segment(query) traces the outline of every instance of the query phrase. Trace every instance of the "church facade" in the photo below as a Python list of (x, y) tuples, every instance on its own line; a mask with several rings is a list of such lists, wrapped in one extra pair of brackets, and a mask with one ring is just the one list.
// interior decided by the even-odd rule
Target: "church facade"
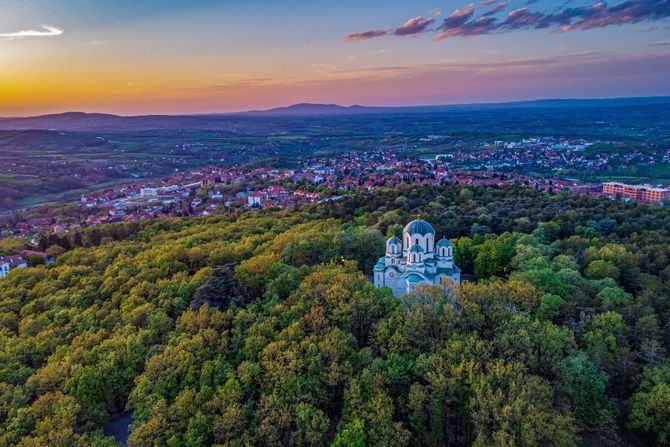
[(460, 283), (461, 269), (454, 264), (453, 249), (452, 243), (446, 239), (442, 239), (436, 242), (435, 231), (432, 225), (425, 221), (419, 219), (411, 222), (405, 226), (401, 240), (396, 237), (389, 238), (386, 244), (386, 255), (378, 260), (373, 273), (375, 287), (389, 287), (397, 297), (412, 292), (418, 285), (438, 285), (453, 291)]

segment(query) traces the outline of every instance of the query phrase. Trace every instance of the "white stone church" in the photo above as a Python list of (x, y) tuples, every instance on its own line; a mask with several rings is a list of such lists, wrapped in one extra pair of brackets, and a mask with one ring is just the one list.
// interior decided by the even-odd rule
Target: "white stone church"
[(432, 225), (425, 221), (418, 219), (407, 224), (403, 231), (403, 241), (394, 236), (386, 242), (386, 256), (379, 259), (374, 268), (374, 286), (379, 287), (389, 287), (397, 297), (413, 291), (417, 285), (439, 285), (453, 291), (454, 287), (460, 284), (460, 268), (454, 264), (453, 249), (452, 243), (446, 239), (442, 239), (435, 244), (435, 231)]

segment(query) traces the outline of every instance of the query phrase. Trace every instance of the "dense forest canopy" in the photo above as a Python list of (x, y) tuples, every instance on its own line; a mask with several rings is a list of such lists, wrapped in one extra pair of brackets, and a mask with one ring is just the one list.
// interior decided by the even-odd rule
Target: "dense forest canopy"
[[(114, 446), (114, 439), (103, 435), (102, 428), (110, 416), (131, 408), (133, 416), (129, 446), (245, 446), (249, 445), (344, 446), (481, 446), (670, 445), (670, 210), (571, 195), (552, 196), (525, 189), (468, 188), (447, 186), (380, 191), (290, 212), (274, 210), (194, 219), (170, 219), (90, 228), (67, 235), (44, 235), (40, 247), (60, 255), (57, 264), (16, 270), (0, 283), (0, 446)], [(454, 242), (457, 261), (468, 277), (455, 296), (427, 287), (401, 299), (371, 285), (366, 276), (384, 249), (384, 240), (418, 214)]]

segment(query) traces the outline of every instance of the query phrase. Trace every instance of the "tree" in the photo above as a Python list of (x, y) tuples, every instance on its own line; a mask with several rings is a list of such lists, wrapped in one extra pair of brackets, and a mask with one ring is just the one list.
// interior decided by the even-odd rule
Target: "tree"
[(501, 360), (487, 366), (487, 371), (473, 383), (473, 396), (470, 404), (475, 428), (475, 439), (473, 445), (477, 447), (494, 446), (537, 446), (541, 445), (567, 447), (575, 445), (575, 431), (574, 422), (570, 416), (560, 414), (551, 407), (553, 398), (551, 387), (537, 376), (524, 376), (523, 366), (517, 363), (505, 363)]
[(514, 247), (510, 244), (497, 239), (489, 239), (477, 248), (477, 254), (474, 263), (474, 271), (478, 278), (483, 279), (494, 277), (501, 277), (509, 272), (509, 265), (515, 253)]
[(598, 297), (601, 301), (602, 305), (606, 307), (611, 307), (622, 306), (628, 303), (632, 300), (632, 295), (626, 292), (618, 287), (605, 287), (598, 293)]
[(39, 254), (35, 254), (28, 256), (27, 261), (27, 262), (30, 267), (34, 267), (36, 266), (45, 264), (46, 260), (44, 256)]
[(381, 233), (374, 229), (356, 227), (345, 231), (342, 238), (342, 254), (347, 258), (352, 259), (357, 261), (361, 270), (366, 272), (371, 271), (378, 259), (385, 254), (385, 239)]
[(625, 342), (624, 333), (626, 326), (621, 315), (613, 311), (609, 311), (604, 313), (596, 315), (589, 323), (585, 323), (588, 329), (583, 336), (587, 351), (595, 363), (597, 367), (607, 372), (612, 375), (618, 371), (624, 350), (623, 350)]
[(557, 272), (547, 268), (546, 269), (532, 270), (518, 273), (514, 273), (514, 277), (522, 279), (528, 282), (546, 293), (560, 296), (564, 296), (566, 292), (565, 286)]
[(56, 258), (63, 254), (66, 250), (62, 246), (55, 244), (50, 246), (49, 246), (46, 251), (49, 256)]
[(363, 421), (359, 419), (356, 419), (350, 423), (346, 424), (340, 429), (331, 447), (366, 447), (366, 435)]
[(648, 432), (656, 434), (658, 445), (662, 446), (670, 443), (670, 415), (670, 384), (666, 383), (660, 383), (655, 385), (647, 391), (643, 391), (636, 393), (633, 397), (633, 404), (630, 416), (630, 425), (634, 428), (639, 428)]
[(638, 391), (633, 395), (631, 412), (629, 418), (629, 425), (634, 428), (638, 428), (655, 435), (659, 446), (670, 445), (670, 426), (668, 422), (670, 418), (670, 363), (661, 366), (645, 369)]
[(541, 298), (541, 302), (536, 314), (540, 319), (547, 320), (554, 320), (562, 315), (562, 310), (566, 303), (567, 303), (564, 299), (557, 295), (551, 294), (546, 294)]
[(294, 440), (297, 445), (309, 447), (318, 447), (326, 445), (326, 439), (330, 421), (323, 411), (305, 403), (301, 403), (296, 406), (294, 419), (296, 427), (294, 434)]
[(189, 419), (187, 431), (184, 435), (184, 440), (183, 445), (186, 447), (205, 447), (207, 444), (208, 433), (210, 424), (206, 416), (201, 411), (197, 411), (195, 415)]
[(595, 260), (590, 263), (587, 268), (586, 273), (586, 277), (590, 279), (598, 279), (611, 278), (618, 282), (620, 275), (620, 270), (612, 263), (608, 261), (600, 260)]
[(474, 267), (476, 252), (472, 239), (466, 237), (462, 237), (453, 241), (454, 256), (456, 264), (465, 272), (474, 272)]
[(592, 427), (603, 412), (608, 410), (608, 402), (605, 394), (606, 376), (598, 371), (586, 353), (582, 351), (576, 351), (560, 363), (559, 376), (563, 390), (570, 397), (577, 418), (584, 427)]

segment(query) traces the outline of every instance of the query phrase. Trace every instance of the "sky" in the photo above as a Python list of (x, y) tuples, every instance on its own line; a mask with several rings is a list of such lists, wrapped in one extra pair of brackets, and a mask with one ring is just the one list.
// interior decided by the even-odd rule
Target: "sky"
[(497, 102), (546, 98), (589, 98), (670, 95), (670, 0), (621, 0), (606, 2), (575, 0), (411, 0), (340, 0), (328, 2), (309, 0), (4, 0), (0, 2), (0, 116), (20, 116), (69, 111), (105, 112), (125, 115), (207, 113), (269, 108), (302, 102), (375, 105), (380, 106)]

